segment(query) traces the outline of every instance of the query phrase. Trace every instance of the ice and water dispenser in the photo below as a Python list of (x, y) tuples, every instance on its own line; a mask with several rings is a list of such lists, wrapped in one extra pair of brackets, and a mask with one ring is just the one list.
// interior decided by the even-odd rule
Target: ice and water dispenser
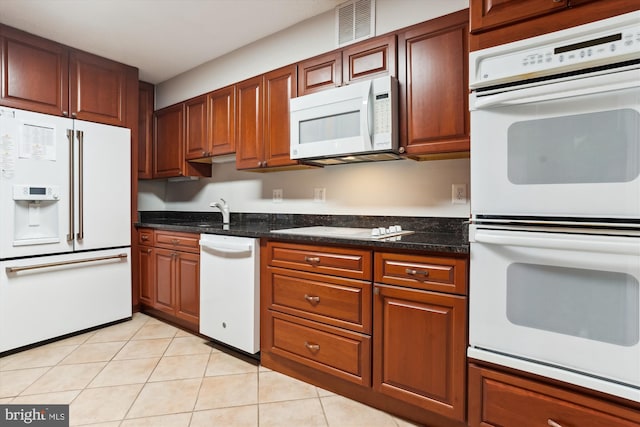
[(18, 246), (36, 244), (55, 243), (60, 241), (59, 224), (59, 186), (50, 186), (13, 185), (14, 215), (14, 246)]

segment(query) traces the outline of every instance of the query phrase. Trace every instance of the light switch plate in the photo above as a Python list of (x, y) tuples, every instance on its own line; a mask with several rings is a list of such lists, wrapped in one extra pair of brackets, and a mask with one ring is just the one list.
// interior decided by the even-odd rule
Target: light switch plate
[(452, 204), (467, 204), (467, 188), (466, 184), (452, 184), (452, 201), (451, 199)]
[(326, 188), (314, 188), (314, 202), (320, 203), (324, 203), (326, 199)]
[(283, 190), (281, 189), (273, 189), (272, 195), (272, 199), (273, 203), (282, 203), (283, 197)]

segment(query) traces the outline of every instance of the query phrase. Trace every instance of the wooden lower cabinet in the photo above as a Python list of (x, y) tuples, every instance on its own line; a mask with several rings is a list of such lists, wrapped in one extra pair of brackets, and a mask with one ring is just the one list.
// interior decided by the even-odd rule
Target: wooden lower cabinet
[(471, 427), (507, 426), (530, 427), (546, 426), (579, 427), (637, 427), (640, 423), (640, 411), (637, 403), (635, 409), (573, 391), (539, 381), (500, 371), (472, 363), (469, 367), (469, 423)]
[(374, 292), (374, 321), (373, 386), (376, 391), (450, 418), (463, 421), (465, 417), (465, 393), (467, 305), (466, 297), (376, 284)]
[(200, 262), (199, 249), (197, 245), (199, 235), (187, 233), (180, 233), (146, 229), (141, 229), (137, 231), (139, 236), (138, 263), (138, 275), (139, 297), (144, 311), (148, 311), (187, 328), (195, 332), (199, 331), (199, 286)]
[(309, 245), (286, 242), (263, 242), (262, 253), (261, 314), (261, 362), (264, 366), (421, 424), (436, 427), (466, 426), (466, 382), (467, 296), (434, 291), (444, 289), (466, 293), (467, 258), (463, 256), (428, 256), (412, 253), (375, 252), (367, 248)]

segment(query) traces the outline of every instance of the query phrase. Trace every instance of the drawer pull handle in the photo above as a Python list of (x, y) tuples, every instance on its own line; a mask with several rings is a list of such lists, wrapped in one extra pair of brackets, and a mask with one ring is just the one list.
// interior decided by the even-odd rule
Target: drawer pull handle
[(562, 427), (562, 425), (558, 423), (551, 419), (548, 419), (547, 422), (548, 426), (553, 427)]
[(307, 294), (305, 294), (304, 297), (304, 299), (311, 303), (313, 305), (317, 305), (320, 301), (320, 297), (318, 296), (311, 296)]
[(421, 270), (417, 270), (408, 268), (404, 271), (409, 275), (416, 276), (422, 275), (420, 276), (428, 277), (429, 273), (429, 271)]
[(175, 245), (178, 245), (180, 242), (180, 240), (176, 239), (171, 239), (171, 243)]
[(311, 351), (314, 352), (318, 352), (320, 349), (320, 345), (316, 344), (312, 344), (308, 342), (305, 342), (305, 347)]
[(320, 258), (318, 257), (313, 257), (305, 256), (304, 258), (305, 262), (307, 262), (313, 264), (317, 264), (320, 262)]
[(141, 238), (144, 242), (145, 241), (149, 240), (149, 236), (145, 235), (142, 235)]

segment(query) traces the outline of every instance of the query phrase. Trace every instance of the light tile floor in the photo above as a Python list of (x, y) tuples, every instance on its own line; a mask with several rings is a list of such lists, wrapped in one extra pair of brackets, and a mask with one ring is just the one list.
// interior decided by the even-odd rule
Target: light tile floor
[(325, 426), (407, 427), (414, 425), (383, 412), (260, 366), (214, 348), (202, 339), (144, 314), (135, 313), (132, 320), (0, 358), (0, 403), (53, 404), (70, 404), (70, 425), (102, 427), (230, 427), (253, 426), (302, 427)]

